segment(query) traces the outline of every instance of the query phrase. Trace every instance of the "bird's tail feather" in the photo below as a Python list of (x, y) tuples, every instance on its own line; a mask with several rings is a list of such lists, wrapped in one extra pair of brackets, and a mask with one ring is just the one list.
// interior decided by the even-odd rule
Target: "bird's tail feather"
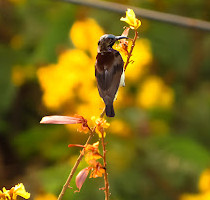
[(109, 117), (114, 117), (115, 115), (113, 104), (107, 104), (105, 109), (106, 113), (106, 116)]

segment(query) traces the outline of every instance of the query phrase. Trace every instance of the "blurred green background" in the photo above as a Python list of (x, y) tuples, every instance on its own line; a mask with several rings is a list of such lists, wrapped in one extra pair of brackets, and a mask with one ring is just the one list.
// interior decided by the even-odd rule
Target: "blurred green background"
[[(128, 70), (128, 77), (125, 88), (121, 89), (119, 93), (119, 103), (115, 102), (116, 119), (106, 119), (111, 125), (107, 132), (107, 149), (108, 169), (112, 200), (140, 199), (145, 200), (175, 200), (185, 193), (198, 193), (198, 183), (201, 172), (210, 167), (210, 33), (175, 26), (143, 19), (138, 16), (142, 21), (142, 25), (139, 29), (139, 49), (133, 57), (134, 63)], [(19, 182), (23, 182), (26, 188), (32, 195), (31, 199), (54, 199), (51, 195), (42, 198), (42, 194), (49, 194), (58, 195), (81, 149), (67, 147), (69, 143), (75, 143), (84, 144), (88, 136), (78, 132), (75, 125), (68, 127), (61, 125), (40, 125), (39, 121), (43, 116), (55, 114), (66, 115), (81, 114), (85, 117), (96, 115), (102, 111), (97, 107), (93, 109), (95, 98), (100, 99), (98, 93), (89, 96), (85, 86), (82, 92), (83, 96), (74, 91), (78, 87), (73, 87), (72, 91), (67, 91), (60, 104), (56, 91), (67, 84), (62, 82), (71, 72), (71, 60), (65, 60), (69, 73), (59, 74), (58, 80), (51, 76), (51, 65), (60, 66), (61, 55), (70, 50), (81, 48), (73, 41), (73, 36), (69, 33), (73, 24), (78, 21), (83, 21), (89, 18), (94, 19), (93, 26), (83, 27), (86, 34), (92, 27), (99, 26), (106, 33), (120, 35), (123, 30), (124, 23), (119, 21), (121, 15), (106, 11), (79, 6), (57, 1), (29, 0), (0, 0), (0, 187), (10, 188)], [(175, 0), (122, 0), (116, 2), (139, 7), (210, 21), (210, 2), (205, 0), (193, 0), (189, 1)], [(69, 189), (63, 199), (103, 199), (105, 194), (97, 189), (103, 186), (103, 178), (87, 179), (79, 194)], [(97, 45), (97, 37), (94, 42), (86, 38), (89, 43), (88, 47), (81, 50), (88, 57), (90, 65), (84, 65), (90, 71), (89, 75), (94, 81), (94, 65), (95, 57), (88, 48)], [(89, 80), (84, 79), (81, 71), (77, 78), (84, 82)], [(81, 162), (78, 171), (87, 166), (85, 162)], [(53, 98), (59, 105), (54, 106), (49, 98)], [(92, 99), (92, 103), (84, 103), (85, 99)], [(72, 185), (75, 191), (75, 184), (73, 179)], [(52, 96), (44, 97), (49, 92)], [(85, 105), (89, 113), (85, 112)], [(96, 136), (92, 142), (97, 141)], [(85, 62), (81, 58), (79, 62)]]

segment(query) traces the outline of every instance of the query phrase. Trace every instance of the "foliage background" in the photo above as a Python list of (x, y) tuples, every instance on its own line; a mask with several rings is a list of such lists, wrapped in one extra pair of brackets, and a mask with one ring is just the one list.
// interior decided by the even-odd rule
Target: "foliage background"
[[(122, 33), (124, 23), (119, 21), (121, 15), (105, 11), (67, 4), (63, 2), (35, 0), (0, 0), (0, 186), (9, 188), (19, 182), (23, 182), (27, 189), (32, 195), (32, 199), (46, 199), (37, 195), (50, 194), (58, 195), (79, 152), (77, 148), (66, 148), (69, 143), (84, 143), (88, 136), (76, 132), (77, 126), (69, 127), (54, 125), (39, 125), (42, 116), (53, 114), (81, 114), (86, 117), (99, 114), (103, 105), (97, 92), (94, 80), (94, 66), (97, 41), (103, 32), (118, 35)], [(112, 199), (143, 199), (157, 200), (178, 199), (182, 193), (198, 193), (199, 174), (209, 166), (210, 156), (210, 55), (210, 33), (191, 30), (139, 18), (143, 21), (140, 30), (140, 37), (134, 57), (135, 63), (129, 66), (126, 76), (126, 87), (120, 90), (118, 99), (115, 103), (116, 111), (116, 119), (107, 119), (111, 124), (107, 136), (109, 175)], [(210, 21), (210, 5), (208, 1), (200, 0), (187, 1), (145, 0), (138, 1), (132, 0), (122, 0), (121, 3), (154, 10)], [(64, 199), (103, 199), (103, 193), (97, 189), (103, 185), (103, 179), (87, 179), (80, 193), (75, 194), (69, 189)], [(78, 20), (84, 21), (90, 18), (95, 21), (77, 26), (72, 34), (70, 31)], [(81, 44), (77, 44), (79, 34), (83, 31)], [(48, 195), (47, 199), (54, 199), (53, 195)], [(80, 169), (86, 165), (82, 161)], [(73, 56), (71, 48), (76, 52)], [(84, 34), (89, 35), (85, 39)], [(73, 181), (72, 186), (76, 188)]]

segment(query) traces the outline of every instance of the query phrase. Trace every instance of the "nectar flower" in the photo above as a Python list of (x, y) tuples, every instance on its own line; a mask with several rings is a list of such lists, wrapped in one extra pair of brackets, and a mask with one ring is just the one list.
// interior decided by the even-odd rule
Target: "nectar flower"
[(43, 124), (81, 124), (81, 127), (78, 128), (78, 131), (81, 132), (88, 133), (89, 129), (87, 122), (87, 120), (86, 119), (79, 115), (75, 115), (74, 117), (66, 116), (59, 116), (56, 115), (52, 116), (46, 116), (41, 119), (40, 123)]
[(89, 144), (85, 147), (85, 161), (90, 165), (95, 165), (96, 161), (97, 160), (103, 157), (101, 155), (99, 152), (99, 148), (98, 150), (99, 144), (99, 142), (94, 143), (93, 145)]
[(121, 17), (121, 19), (119, 20), (124, 21), (129, 24), (131, 29), (135, 29), (135, 30), (139, 28), (140, 25), (141, 27), (141, 21), (138, 19), (137, 19), (133, 10), (128, 8), (126, 12), (126, 17), (124, 18), (125, 17)]
[[(117, 50), (123, 53), (124, 53), (127, 57), (129, 53), (128, 50), (128, 41), (126, 39), (122, 39), (118, 42), (120, 43), (115, 46), (116, 50)], [(127, 27), (126, 28), (123, 32), (121, 36), (123, 36), (127, 37), (130, 29), (131, 28)]]
[(109, 127), (110, 126), (109, 122), (108, 124), (104, 118), (96, 118), (94, 115), (92, 118), (91, 116), (91, 120), (94, 122), (96, 129), (95, 127), (95, 132), (100, 136), (98, 137), (102, 137), (102, 133), (104, 136), (104, 138), (106, 134), (104, 130), (104, 129)]
[(2, 191), (0, 189), (0, 200), (16, 200), (18, 195), (19, 196), (20, 196), (26, 199), (29, 199), (30, 197), (30, 193), (26, 192), (24, 185), (21, 183), (17, 185), (16, 185), (9, 190), (6, 190), (6, 188), (3, 188)]
[(100, 164), (102, 163), (97, 162), (95, 166), (95, 167), (92, 168), (93, 171), (91, 173), (90, 178), (93, 178), (102, 177), (105, 172), (105, 168)]
[(88, 151), (99, 152), (98, 148), (99, 146), (99, 141), (98, 141), (93, 144), (94, 145), (88, 144), (85, 148), (85, 150)]

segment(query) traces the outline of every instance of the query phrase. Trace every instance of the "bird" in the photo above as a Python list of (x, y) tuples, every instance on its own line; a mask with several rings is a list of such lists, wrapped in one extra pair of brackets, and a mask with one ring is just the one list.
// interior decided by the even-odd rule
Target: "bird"
[(114, 117), (115, 115), (113, 104), (114, 101), (116, 97), (116, 94), (118, 90), (119, 86), (125, 86), (124, 77), (124, 62), (119, 52), (119, 51), (116, 50), (112, 48), (116, 41), (120, 40), (121, 39), (128, 39), (127, 37), (123, 36), (117, 36), (110, 34), (106, 34), (102, 36), (101, 36), (98, 43), (98, 47), (95, 65), (95, 76), (97, 81), (97, 85), (100, 97), (102, 98), (105, 104), (105, 112), (107, 117)]

